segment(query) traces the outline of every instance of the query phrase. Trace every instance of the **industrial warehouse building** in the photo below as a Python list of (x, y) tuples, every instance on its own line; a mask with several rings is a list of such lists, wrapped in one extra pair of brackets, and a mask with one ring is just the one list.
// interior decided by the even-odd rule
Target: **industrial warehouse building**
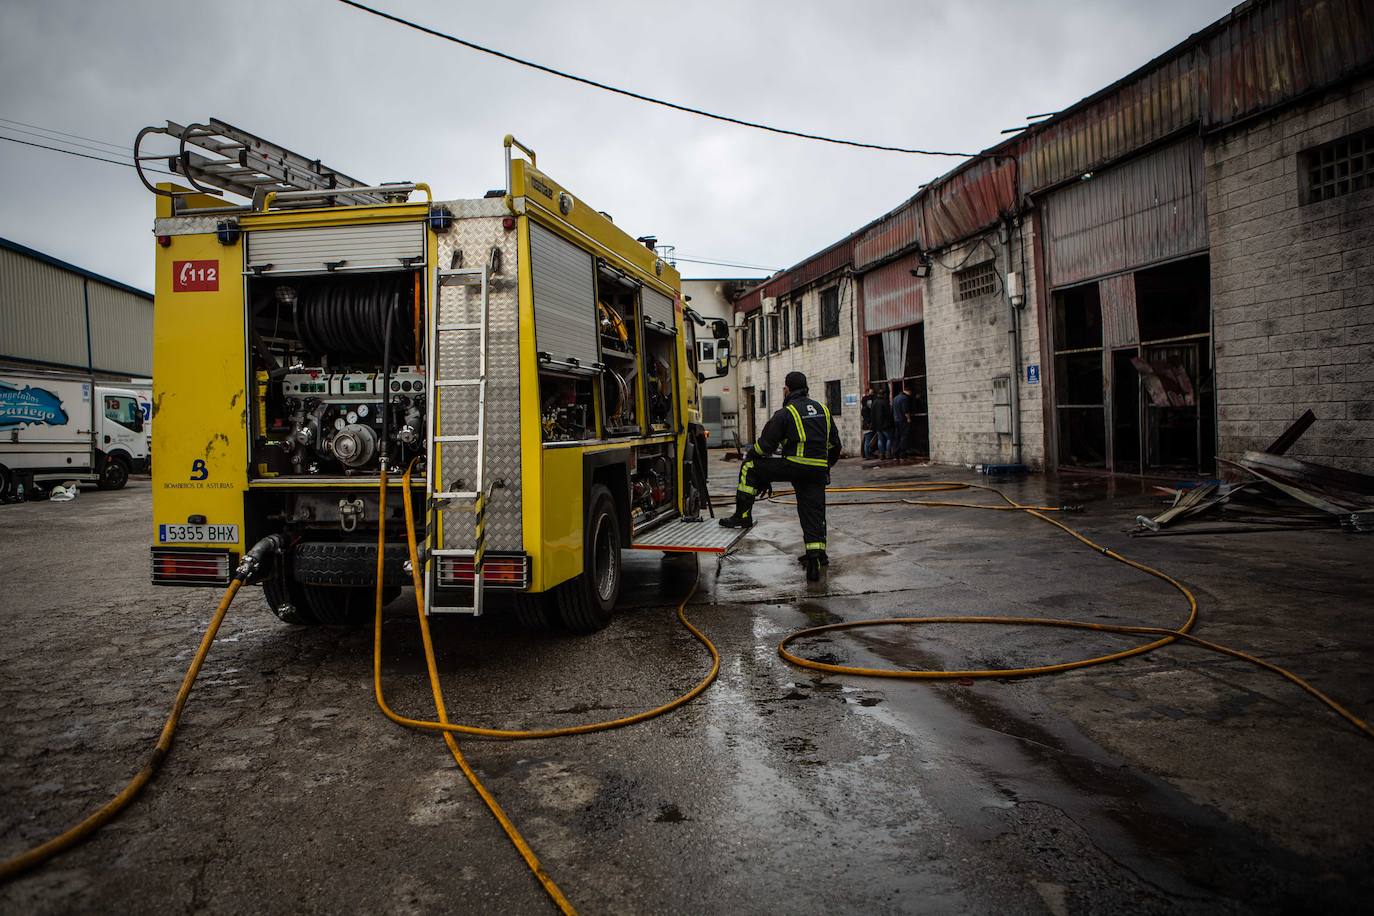
[(911, 447), (939, 463), (1011, 464), (1132, 474), (1214, 474), (1219, 462), (1268, 443), (1309, 407), (1319, 420), (1291, 454), (1351, 469), (1374, 470), (1374, 4), (1367, 0), (1252, 0), (1113, 85), (1032, 126), (933, 182), (897, 208), (736, 300), (742, 433), (747, 438), (778, 405), (782, 375), (797, 367), (812, 377), (813, 395), (843, 409), (849, 453), (858, 451), (857, 400), (865, 387), (911, 385), (919, 408)]
[(14, 367), (59, 370), (73, 370), (117, 381), (152, 377), (153, 295), (91, 272), (0, 237), (0, 362)]

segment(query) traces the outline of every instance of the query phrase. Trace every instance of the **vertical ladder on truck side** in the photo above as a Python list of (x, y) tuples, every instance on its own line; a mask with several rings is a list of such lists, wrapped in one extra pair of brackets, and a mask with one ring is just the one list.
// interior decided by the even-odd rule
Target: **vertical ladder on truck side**
[[(429, 368), (426, 385), (427, 434), (425, 590), (425, 613), (467, 613), (477, 616), (483, 612), (483, 565), (485, 550), (485, 507), (491, 492), (485, 481), (485, 415), (488, 347), (489, 269), (485, 266), (436, 271), (435, 295), (426, 320)], [(469, 607), (434, 603), (441, 564), (471, 561), (473, 576), (473, 602)], [(446, 479), (444, 459), (446, 449), (468, 443), (475, 444), (473, 479)], [(445, 289), (476, 287), (481, 294), (477, 319), (453, 321), (447, 313), (463, 311), (444, 298)], [(445, 392), (452, 392), (455, 399), (460, 389), (475, 390), (475, 410), (470, 413), (448, 410), (449, 427), (462, 420), (462, 429), (447, 428), (443, 425)], [(473, 517), (472, 548), (451, 548), (446, 543), (463, 537), (451, 530), (462, 509)], [(478, 348), (464, 361), (463, 347), (447, 348), (445, 344), (475, 334)], [(476, 366), (454, 365), (475, 360)]]

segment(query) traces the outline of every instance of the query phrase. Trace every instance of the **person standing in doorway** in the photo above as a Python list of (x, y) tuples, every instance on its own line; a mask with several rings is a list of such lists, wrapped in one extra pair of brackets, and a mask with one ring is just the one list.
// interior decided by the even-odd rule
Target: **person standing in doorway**
[(863, 458), (868, 459), (874, 457), (871, 446), (874, 433), (872, 426), (872, 411), (871, 407), (874, 397), (872, 388), (868, 387), (861, 401), (861, 423), (862, 437), (861, 454)]
[[(737, 489), (735, 514), (719, 520), (721, 527), (750, 528), (754, 522), (752, 511), (757, 495), (777, 480), (793, 483), (798, 515), (805, 544), (805, 553), (799, 558), (805, 566), (807, 581), (819, 581), (821, 566), (829, 565), (826, 540), (825, 488), (829, 481), (829, 469), (838, 461), (841, 451), (841, 439), (828, 407), (807, 397), (807, 379), (803, 373), (794, 371), (785, 376), (783, 407), (772, 415), (742, 465)], [(772, 455), (776, 449), (781, 457)]]
[(894, 439), (891, 453), (889, 457), (900, 459), (905, 457), (908, 449), (909, 441), (911, 397), (907, 385), (903, 381), (901, 389), (892, 402), (892, 410), (894, 425)]
[(881, 459), (889, 456), (894, 425), (892, 407), (888, 400), (887, 387), (885, 382), (876, 390), (871, 408), (871, 422), (874, 432), (872, 447), (877, 458)]

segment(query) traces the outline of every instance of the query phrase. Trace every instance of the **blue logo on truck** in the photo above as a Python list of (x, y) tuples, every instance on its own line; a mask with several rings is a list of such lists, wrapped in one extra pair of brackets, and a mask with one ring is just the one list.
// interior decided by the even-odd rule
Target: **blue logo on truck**
[(21, 389), (0, 381), (0, 428), (16, 426), (23, 424), (45, 424), (59, 427), (68, 423), (68, 417), (58, 397), (49, 390), (27, 386)]

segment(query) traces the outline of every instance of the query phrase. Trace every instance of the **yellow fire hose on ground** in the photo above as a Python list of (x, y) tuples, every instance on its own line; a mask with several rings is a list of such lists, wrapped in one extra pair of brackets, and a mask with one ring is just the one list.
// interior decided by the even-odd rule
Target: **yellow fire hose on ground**
[[(1238, 650), (1200, 639), (1189, 632), (1197, 622), (1198, 604), (1188, 587), (1153, 567), (1132, 561), (1044, 514), (1057, 508), (1018, 504), (996, 489), (963, 482), (933, 482), (828, 489), (832, 493), (927, 493), (977, 489), (996, 493), (1007, 505), (900, 499), (848, 500), (833, 505), (882, 504), (1024, 512), (1056, 526), (1096, 552), (1168, 583), (1187, 599), (1188, 617), (1178, 629), (1105, 625), (1058, 618), (958, 615), (866, 619), (810, 628), (790, 633), (778, 646), (780, 656), (794, 665), (831, 674), (906, 679), (944, 679), (1017, 677), (1056, 673), (1140, 655), (1179, 640), (1252, 663), (1279, 675), (1316, 698), (1369, 737), (1374, 737), (1374, 729), (1339, 703), (1288, 670)], [(933, 623), (1047, 626), (1159, 638), (1134, 648), (1075, 661), (1011, 669), (929, 671), (867, 668), (817, 662), (788, 651), (789, 644), (830, 631), (882, 626), (914, 626)], [(434, 722), (397, 715), (385, 702), (381, 684), (381, 613), (385, 531), (379, 526), (379, 539), (373, 665), (374, 692), (379, 706), (389, 719), (410, 727), (441, 732), (456, 762), (507, 834), (538, 881), (561, 911), (572, 914), (573, 908), (494, 797), (481, 782), (454, 739), (455, 733), (510, 740), (544, 738), (587, 733), (621, 727), (661, 715), (690, 702), (713, 682), (719, 670), (719, 653), (709, 639), (686, 618), (685, 607), (695, 591), (696, 581), (676, 609), (678, 620), (705, 646), (713, 659), (708, 674), (686, 693), (667, 704), (623, 718), (563, 728), (535, 730), (490, 729), (448, 722), (427, 619), (423, 613), (422, 582), (413, 518), (410, 483), (412, 466), (403, 477), (407, 538), (426, 664), (437, 716)], [(0, 864), (0, 883), (9, 880), (84, 839), (126, 807), (151, 779), (169, 751), (182, 710), (231, 601), (267, 553), (282, 546), (278, 535), (258, 543), (240, 566), (215, 613), (184, 678), (168, 718), (149, 761), (119, 794), (78, 824), (53, 839)], [(382, 470), (379, 519), (385, 519), (386, 473)], [(781, 503), (792, 491), (782, 491), (774, 495)]]

